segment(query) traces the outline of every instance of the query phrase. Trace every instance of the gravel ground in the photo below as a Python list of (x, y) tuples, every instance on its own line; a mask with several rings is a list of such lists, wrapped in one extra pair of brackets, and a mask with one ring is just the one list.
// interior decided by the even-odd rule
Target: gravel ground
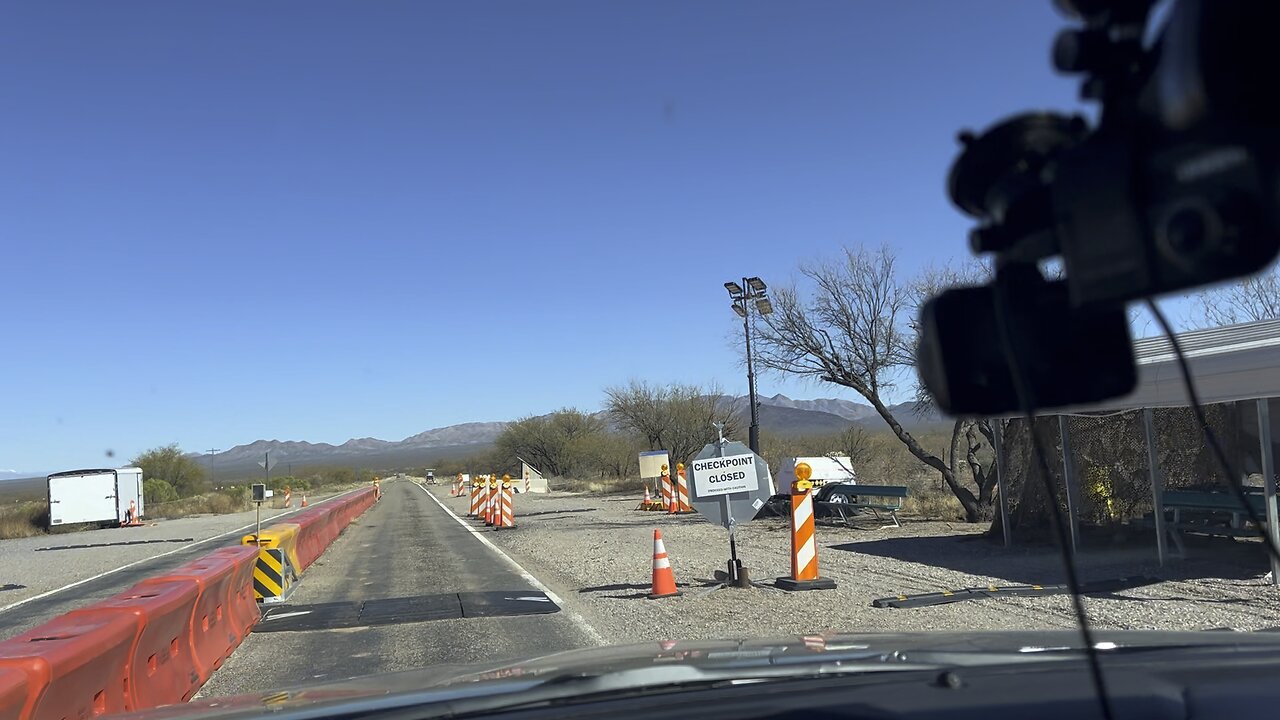
[[(0, 541), (0, 586), (19, 585), (23, 587), (0, 591), (0, 610), (14, 603), (129, 564), (144, 561), (238, 529), (250, 532), (255, 521), (254, 511), (222, 515), (203, 515), (149, 522), (141, 527), (107, 529), (55, 534)], [(263, 525), (290, 511), (264, 509), (262, 515)], [(159, 541), (133, 545), (111, 545), (139, 540)], [(326, 495), (309, 498), (312, 502), (323, 500)], [(218, 543), (206, 543), (211, 550), (218, 547)], [(90, 546), (61, 549), (51, 549), (83, 545)]]
[[(697, 515), (674, 516), (637, 510), (638, 497), (522, 494), (515, 497), (517, 529), (485, 534), (563, 598), (611, 642), (837, 631), (854, 632), (990, 629), (995, 630), (1068, 628), (1076, 625), (1068, 596), (984, 599), (915, 609), (873, 608), (871, 601), (882, 597), (990, 585), (1063, 583), (1060, 557), (1048, 548), (1003, 548), (979, 537), (986, 525), (904, 520), (903, 528), (885, 527), (869, 516), (849, 528), (818, 522), (820, 574), (838, 582), (835, 590), (789, 593), (772, 587), (773, 580), (790, 572), (789, 528), (784, 519), (759, 520), (738, 528), (738, 552), (754, 580), (770, 587), (705, 591), (706, 579), (725, 566), (729, 555), (727, 532)], [(1280, 626), (1280, 594), (1260, 578), (1268, 569), (1260, 543), (1188, 539), (1188, 558), (1161, 569), (1155, 558), (1154, 539), (1147, 533), (1122, 547), (1086, 550), (1079, 558), (1084, 581), (1143, 576), (1160, 580), (1147, 586), (1088, 597), (1087, 609), (1096, 627), (1116, 629), (1256, 629)], [(644, 598), (650, 587), (653, 529), (661, 529), (682, 596), (654, 601)], [(465, 515), (468, 498), (450, 498), (446, 487), (432, 491), (458, 515)]]

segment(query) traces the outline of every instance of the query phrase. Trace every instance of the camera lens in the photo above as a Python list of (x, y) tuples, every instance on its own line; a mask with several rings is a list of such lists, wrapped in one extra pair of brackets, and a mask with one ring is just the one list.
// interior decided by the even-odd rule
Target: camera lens
[(1170, 249), (1179, 254), (1193, 254), (1204, 246), (1208, 229), (1202, 215), (1198, 210), (1185, 208), (1176, 212), (1167, 222), (1167, 243)]
[(1171, 262), (1187, 270), (1194, 270), (1197, 262), (1217, 249), (1222, 240), (1222, 221), (1214, 207), (1198, 198), (1187, 198), (1172, 207), (1165, 213), (1163, 222), (1159, 224), (1159, 237), (1162, 253)]

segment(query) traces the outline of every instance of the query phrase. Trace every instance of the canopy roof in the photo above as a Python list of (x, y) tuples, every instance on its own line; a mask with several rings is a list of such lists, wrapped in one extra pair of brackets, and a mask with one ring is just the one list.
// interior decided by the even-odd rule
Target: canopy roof
[[(1280, 320), (1268, 320), (1179, 333), (1178, 340), (1187, 358), (1201, 402), (1206, 404), (1274, 397), (1280, 397)], [(1134, 347), (1138, 370), (1138, 383), (1134, 392), (1125, 397), (1073, 410), (1112, 411), (1154, 407), (1173, 407), (1189, 405), (1179, 367), (1170, 342), (1162, 336), (1135, 340)]]

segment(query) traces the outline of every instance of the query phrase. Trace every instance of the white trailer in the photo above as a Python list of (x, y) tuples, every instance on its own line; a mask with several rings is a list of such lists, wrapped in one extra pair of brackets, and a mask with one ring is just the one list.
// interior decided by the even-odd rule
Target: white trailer
[(69, 471), (52, 474), (47, 477), (50, 526), (80, 523), (125, 523), (132, 501), (135, 508), (135, 519), (144, 516), (143, 476), (140, 468), (121, 468), (117, 469), (97, 469)]
[(785, 494), (790, 492), (790, 488), (795, 480), (794, 467), (800, 463), (807, 463), (811, 469), (810, 479), (816, 488), (835, 483), (856, 484), (857, 480), (850, 457), (846, 456), (829, 455), (814, 457), (792, 457), (783, 459), (777, 475), (777, 492)]

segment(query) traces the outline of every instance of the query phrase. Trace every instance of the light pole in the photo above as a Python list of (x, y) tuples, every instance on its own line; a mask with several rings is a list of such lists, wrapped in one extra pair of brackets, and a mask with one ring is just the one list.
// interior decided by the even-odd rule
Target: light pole
[(733, 301), (732, 308), (744, 320), (744, 325), (751, 420), (749, 431), (749, 446), (754, 453), (759, 454), (759, 433), (758, 410), (751, 344), (751, 332), (750, 315), (753, 300), (756, 311), (762, 316), (772, 314), (772, 306), (767, 294), (767, 285), (758, 277), (742, 278), (742, 284), (731, 281), (724, 284)]

